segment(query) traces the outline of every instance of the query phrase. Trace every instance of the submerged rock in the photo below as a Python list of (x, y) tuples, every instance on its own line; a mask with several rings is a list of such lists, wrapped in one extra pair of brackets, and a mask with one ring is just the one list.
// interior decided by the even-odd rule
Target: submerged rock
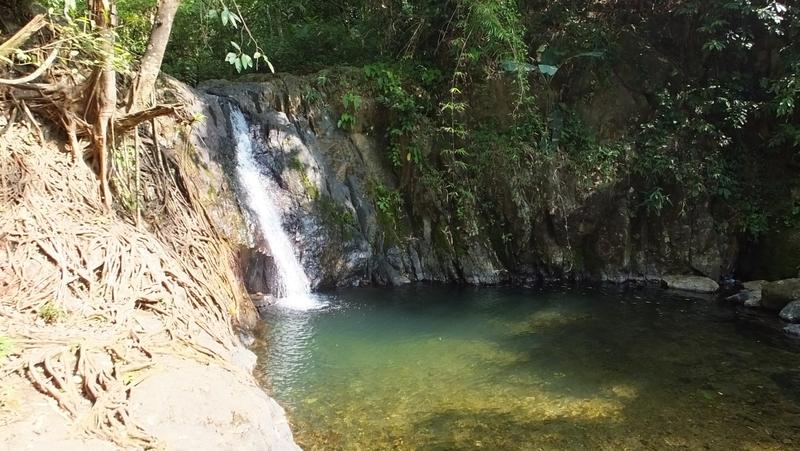
[(727, 297), (724, 299), (727, 301), (739, 304), (743, 304), (751, 298), (751, 293), (746, 290), (744, 290), (737, 293)]
[(763, 284), (762, 293), (762, 305), (768, 309), (777, 311), (782, 309), (788, 304), (793, 301), (800, 300), (800, 278), (795, 278), (791, 279), (786, 279), (773, 282), (768, 282)]
[(706, 277), (698, 276), (671, 275), (669, 276), (662, 276), (661, 279), (666, 288), (703, 293), (711, 293), (716, 292), (719, 288), (717, 282)]
[(800, 338), (800, 324), (792, 324), (785, 326), (783, 330), (787, 335)]
[(754, 308), (761, 307), (762, 287), (765, 281), (761, 280), (751, 281), (743, 283), (744, 289), (735, 294), (724, 298), (728, 301), (743, 305), (746, 307)]
[(779, 315), (781, 319), (787, 322), (794, 323), (800, 323), (800, 301), (793, 301), (788, 304), (780, 311)]

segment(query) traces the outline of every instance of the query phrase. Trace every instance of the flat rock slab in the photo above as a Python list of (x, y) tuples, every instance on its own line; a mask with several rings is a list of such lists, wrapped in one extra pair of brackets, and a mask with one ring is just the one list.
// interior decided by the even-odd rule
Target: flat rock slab
[(761, 302), (764, 307), (771, 310), (779, 311), (792, 301), (800, 300), (800, 278), (787, 279), (765, 283), (762, 288), (762, 297)]
[(132, 390), (130, 400), (130, 411), (144, 429), (158, 438), (170, 450), (209, 450), (300, 451), (299, 447), (295, 444), (283, 409), (252, 382), (246, 381), (249, 376), (224, 369), (220, 367), (177, 358), (167, 358), (159, 364), (152, 374)]
[(677, 275), (670, 275), (668, 276), (662, 276), (661, 279), (667, 288), (702, 293), (715, 293), (719, 288), (718, 283), (709, 278), (701, 276)]
[(780, 318), (785, 321), (791, 323), (800, 323), (800, 301), (792, 301), (785, 306), (779, 313)]

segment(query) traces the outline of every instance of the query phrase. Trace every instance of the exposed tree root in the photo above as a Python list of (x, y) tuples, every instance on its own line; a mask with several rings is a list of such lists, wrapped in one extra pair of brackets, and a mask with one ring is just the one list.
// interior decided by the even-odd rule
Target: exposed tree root
[[(179, 176), (182, 164), (189, 160), (188, 149), (177, 148), (170, 156), (143, 150), (141, 163), (145, 230), (122, 218), (131, 212), (108, 213), (88, 167), (73, 162), (73, 154), (57, 151), (46, 139), (44, 146), (37, 142), (35, 126), (15, 122), (0, 139), (0, 318), (0, 334), (14, 341), (12, 354), (0, 368), (0, 377), (16, 371), (26, 376), (36, 388), (54, 399), (87, 433), (111, 440), (123, 447), (148, 448), (156, 443), (129, 415), (126, 404), (132, 386), (141, 381), (159, 354), (188, 354), (195, 359), (225, 365), (234, 341), (229, 319), (242, 295), (232, 269), (233, 250), (214, 232), (191, 186), (185, 186)], [(77, 132), (69, 145), (80, 149)]]

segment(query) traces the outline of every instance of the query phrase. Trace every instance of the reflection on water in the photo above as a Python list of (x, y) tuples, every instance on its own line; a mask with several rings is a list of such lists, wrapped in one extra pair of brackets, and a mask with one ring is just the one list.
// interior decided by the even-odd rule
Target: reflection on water
[(306, 449), (378, 450), (389, 449), (523, 449), (682, 449), (787, 450), (800, 448), (800, 343), (781, 336), (778, 323), (770, 316), (735, 311), (710, 300), (670, 297), (658, 292), (605, 293), (600, 290), (536, 291), (532, 290), (419, 287), (396, 290), (364, 289), (342, 291), (331, 297), (325, 309), (307, 312), (278, 309), (268, 312), (260, 349), (260, 369), (275, 397), (289, 410), (298, 442)]

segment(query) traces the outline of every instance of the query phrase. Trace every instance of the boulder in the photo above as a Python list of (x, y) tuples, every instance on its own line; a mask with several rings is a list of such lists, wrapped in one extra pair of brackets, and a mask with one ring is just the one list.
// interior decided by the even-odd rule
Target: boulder
[(765, 281), (761, 280), (756, 280), (743, 283), (744, 289), (735, 294), (725, 298), (727, 301), (753, 308), (761, 307), (762, 287)]
[(743, 304), (751, 298), (751, 293), (745, 289), (741, 291), (725, 298), (726, 301), (732, 302), (738, 304)]
[(761, 296), (759, 291), (757, 298), (755, 295), (751, 295), (750, 299), (745, 300), (743, 304), (745, 307), (754, 308), (758, 308), (762, 307), (761, 300)]
[(780, 318), (785, 321), (791, 323), (800, 323), (800, 301), (792, 301), (785, 306), (779, 313)]
[(785, 334), (790, 335), (788, 336), (796, 337), (800, 338), (800, 324), (791, 324), (786, 326), (785, 326), (783, 330)]
[(754, 281), (749, 281), (742, 284), (745, 290), (756, 292), (757, 291), (760, 297), (760, 295), (763, 285), (768, 282), (764, 280), (752, 280)]
[(793, 278), (770, 282), (763, 284), (762, 293), (762, 298), (761, 302), (764, 307), (768, 309), (778, 311), (782, 309), (788, 304), (793, 301), (800, 300), (800, 278)]
[(713, 280), (709, 278), (700, 276), (680, 275), (671, 275), (667, 276), (662, 276), (661, 279), (663, 283), (668, 288), (703, 293), (711, 293), (715, 292), (719, 289), (719, 285)]

